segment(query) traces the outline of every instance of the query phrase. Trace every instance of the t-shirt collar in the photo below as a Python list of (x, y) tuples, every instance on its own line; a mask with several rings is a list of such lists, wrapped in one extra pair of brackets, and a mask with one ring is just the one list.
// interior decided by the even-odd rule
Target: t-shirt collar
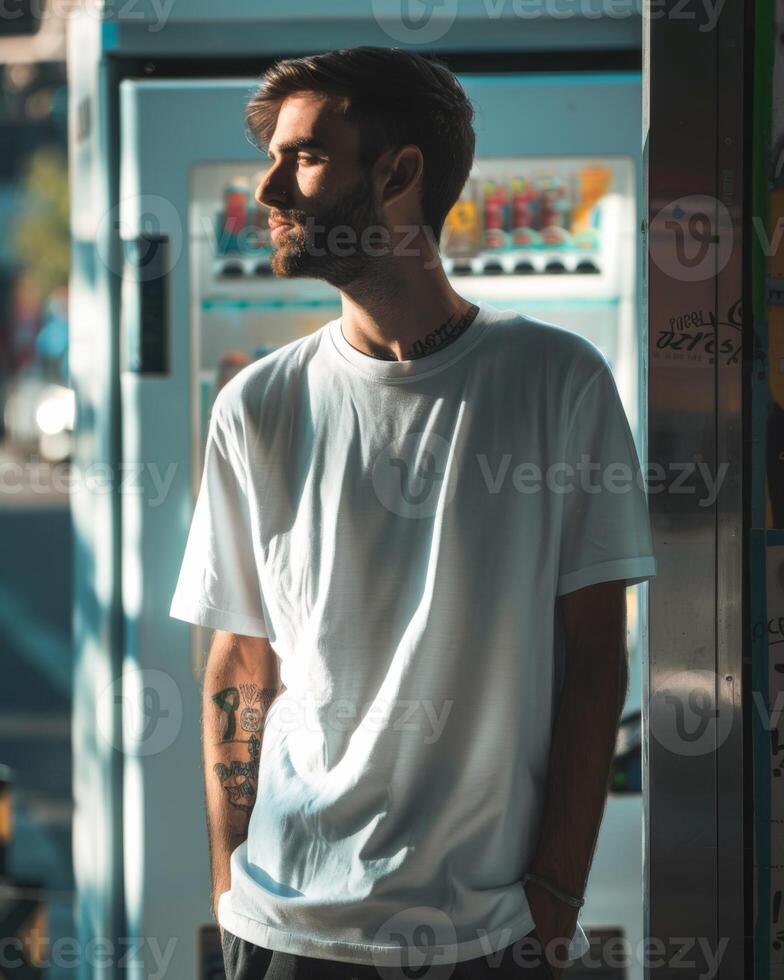
[(409, 360), (387, 360), (374, 357), (355, 348), (346, 339), (342, 330), (342, 316), (326, 324), (331, 346), (345, 364), (366, 375), (382, 381), (399, 382), (421, 377), (441, 370), (461, 357), (474, 347), (484, 335), (491, 321), (484, 304), (477, 304), (479, 309), (474, 319), (458, 338), (444, 347), (421, 357)]

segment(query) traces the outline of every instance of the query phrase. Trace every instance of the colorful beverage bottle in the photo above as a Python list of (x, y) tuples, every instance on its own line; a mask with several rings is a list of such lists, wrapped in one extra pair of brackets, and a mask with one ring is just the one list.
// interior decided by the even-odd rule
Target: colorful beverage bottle
[(220, 235), (223, 251), (233, 250), (237, 248), (238, 237), (247, 224), (249, 191), (247, 186), (238, 182), (234, 182), (225, 186), (223, 196), (222, 222)]
[(540, 226), (542, 243), (551, 246), (570, 244), (571, 240), (569, 229), (571, 206), (567, 182), (554, 174), (540, 179)]
[(476, 182), (470, 178), (461, 197), (447, 215), (442, 236), (441, 245), (445, 255), (456, 258), (466, 258), (476, 255), (481, 245), (482, 238)]
[(511, 183), (512, 203), (512, 213), (511, 244), (516, 247), (528, 247), (538, 244), (540, 237), (535, 229), (538, 219), (539, 206), (537, 190), (530, 180), (521, 177), (513, 179)]
[(509, 226), (509, 208), (507, 188), (501, 181), (489, 180), (484, 183), (483, 222), (484, 227), (483, 240), (483, 248), (490, 250), (504, 249), (508, 246), (510, 238), (507, 230)]

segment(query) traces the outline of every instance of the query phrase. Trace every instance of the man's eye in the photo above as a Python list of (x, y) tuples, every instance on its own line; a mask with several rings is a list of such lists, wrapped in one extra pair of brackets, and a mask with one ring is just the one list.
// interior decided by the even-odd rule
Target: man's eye
[(300, 153), (298, 156), (298, 162), (303, 163), (310, 165), (315, 164), (319, 162), (318, 158), (309, 154)]

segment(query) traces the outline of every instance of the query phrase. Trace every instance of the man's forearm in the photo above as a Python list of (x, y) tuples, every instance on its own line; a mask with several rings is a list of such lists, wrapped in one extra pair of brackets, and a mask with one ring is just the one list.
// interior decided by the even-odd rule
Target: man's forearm
[(266, 712), (279, 691), (277, 678), (268, 671), (258, 659), (243, 655), (238, 643), (225, 642), (212, 648), (205, 671), (202, 700), (202, 740), (206, 806), (211, 868), (213, 914), (217, 917), (217, 899), (230, 886), (230, 855), (247, 836), (250, 817), (256, 799), (260, 753)]
[[(554, 725), (548, 771), (546, 799), (542, 820), (542, 830), (531, 871), (547, 878), (568, 893), (579, 897), (583, 894), (606, 801), (619, 721), (626, 695), (628, 679), (625, 640), (615, 656), (608, 657), (606, 649), (598, 656), (592, 656), (591, 644), (602, 643), (601, 637), (583, 641), (586, 645), (573, 653), (565, 679)], [(607, 639), (609, 643), (622, 641)]]

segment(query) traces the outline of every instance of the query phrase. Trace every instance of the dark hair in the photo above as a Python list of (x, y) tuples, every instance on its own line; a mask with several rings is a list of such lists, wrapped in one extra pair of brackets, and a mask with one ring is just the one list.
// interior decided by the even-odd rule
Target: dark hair
[(403, 49), (366, 46), (326, 52), (318, 55), (280, 60), (263, 73), (260, 86), (246, 106), (245, 115), (249, 137), (258, 145), (267, 146), (273, 134), (281, 103), (286, 97), (302, 92), (318, 92), (334, 97), (336, 110), (359, 128), (361, 164), (371, 165), (383, 151), (410, 143), (420, 147), (423, 157), (422, 209), (425, 222), (439, 238), (447, 213), (459, 197), (471, 170), (476, 140), (472, 124), (474, 110), (460, 83), (444, 64)]

